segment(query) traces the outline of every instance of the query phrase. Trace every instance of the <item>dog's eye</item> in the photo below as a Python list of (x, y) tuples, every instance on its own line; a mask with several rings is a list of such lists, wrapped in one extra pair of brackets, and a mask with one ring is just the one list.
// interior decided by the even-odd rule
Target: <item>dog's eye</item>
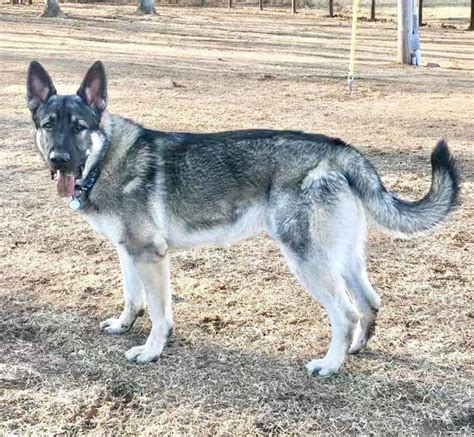
[(84, 130), (85, 129), (87, 128), (85, 126), (80, 124), (76, 124), (74, 128), (74, 129), (76, 132), (80, 132)]
[(51, 122), (47, 122), (43, 124), (42, 127), (44, 129), (52, 129), (53, 126)]

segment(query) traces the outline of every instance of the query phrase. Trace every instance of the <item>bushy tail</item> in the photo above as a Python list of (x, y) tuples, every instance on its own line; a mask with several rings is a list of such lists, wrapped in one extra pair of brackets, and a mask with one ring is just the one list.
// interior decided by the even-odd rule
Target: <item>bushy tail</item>
[(387, 191), (374, 168), (368, 160), (361, 155), (354, 159), (346, 159), (341, 164), (344, 173), (352, 188), (360, 198), (366, 210), (376, 223), (388, 230), (408, 235), (431, 229), (443, 220), (454, 208), (458, 202), (459, 192), (459, 179), (457, 166), (445, 141), (439, 141), (431, 154), (432, 180), (429, 192), (420, 200), (411, 202), (400, 199)]

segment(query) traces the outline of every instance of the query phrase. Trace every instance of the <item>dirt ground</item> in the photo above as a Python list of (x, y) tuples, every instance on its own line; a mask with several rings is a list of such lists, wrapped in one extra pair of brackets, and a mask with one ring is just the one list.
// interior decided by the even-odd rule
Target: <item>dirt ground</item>
[[(156, 18), (139, 18), (133, 15), (134, 6), (96, 6), (63, 4), (69, 19), (37, 20), (41, 5), (0, 7), (0, 214), (1, 218), (0, 265), (0, 412), (0, 433), (97, 434), (338, 434), (443, 434), (452, 430), (469, 435), (472, 424), (472, 323), (473, 255), (474, 33), (454, 29), (431, 26), (422, 29), (423, 63), (438, 63), (440, 68), (403, 68), (396, 65), (396, 23), (361, 23), (357, 60), (357, 87), (350, 98), (346, 91), (350, 22), (344, 18), (330, 19), (314, 12), (292, 16), (284, 11), (161, 8)], [(263, 235), (231, 247), (182, 251), (172, 255), (176, 332), (159, 362), (145, 367), (128, 364), (122, 353), (145, 340), (151, 324), (144, 317), (131, 333), (117, 338), (99, 334), (98, 323), (121, 311), (121, 281), (116, 253), (56, 196), (54, 184), (34, 151), (32, 126), (24, 99), (25, 71), (32, 58), (41, 61), (51, 73), (60, 92), (75, 92), (88, 65), (98, 58), (105, 62), (109, 75), (110, 110), (162, 130), (211, 131), (260, 127), (299, 129), (341, 137), (369, 155), (389, 188), (407, 199), (419, 198), (430, 185), (429, 153), (438, 138), (445, 137), (458, 158), (463, 177), (462, 205), (440, 231), (412, 240), (399, 240), (372, 230), (368, 258), (370, 276), (383, 301), (377, 331), (366, 353), (348, 359), (340, 374), (322, 380), (305, 374), (304, 363), (325, 353), (330, 336), (326, 315), (290, 276), (275, 245)]]

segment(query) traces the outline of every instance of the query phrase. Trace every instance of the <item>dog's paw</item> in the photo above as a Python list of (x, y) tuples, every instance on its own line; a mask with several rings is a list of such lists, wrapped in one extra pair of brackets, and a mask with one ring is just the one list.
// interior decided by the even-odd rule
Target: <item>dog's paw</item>
[(358, 323), (356, 327), (351, 345), (348, 351), (348, 354), (353, 355), (360, 353), (366, 346), (367, 344), (367, 338), (364, 332), (362, 331), (360, 323)]
[(128, 361), (138, 364), (142, 364), (157, 361), (160, 355), (161, 350), (145, 345), (133, 347), (126, 352), (125, 355)]
[(305, 367), (312, 376), (318, 376), (325, 377), (337, 372), (338, 372), (340, 366), (326, 359), (316, 359), (309, 362)]
[(366, 348), (367, 344), (367, 340), (363, 338), (359, 338), (354, 340), (348, 351), (348, 354), (353, 355), (359, 354), (361, 352)]
[(114, 318), (110, 318), (102, 322), (101, 322), (99, 326), (101, 331), (106, 334), (111, 335), (115, 334), (116, 335), (123, 334), (129, 331), (132, 327), (132, 325), (128, 325), (123, 323), (120, 319)]

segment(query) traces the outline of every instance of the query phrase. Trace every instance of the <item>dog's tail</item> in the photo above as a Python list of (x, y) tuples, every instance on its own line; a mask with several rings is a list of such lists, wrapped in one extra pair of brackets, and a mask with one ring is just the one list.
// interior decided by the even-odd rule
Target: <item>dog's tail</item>
[(428, 230), (434, 227), (444, 219), (456, 206), (459, 198), (459, 177), (456, 163), (448, 148), (447, 143), (442, 140), (436, 146), (431, 154), (432, 178), (430, 190), (420, 201), (406, 201), (398, 198), (387, 191), (371, 163), (359, 153), (356, 159), (353, 154), (351, 158), (345, 159), (340, 163), (343, 171), (351, 187), (361, 200), (365, 209), (376, 223), (388, 230), (407, 235), (413, 234)]

